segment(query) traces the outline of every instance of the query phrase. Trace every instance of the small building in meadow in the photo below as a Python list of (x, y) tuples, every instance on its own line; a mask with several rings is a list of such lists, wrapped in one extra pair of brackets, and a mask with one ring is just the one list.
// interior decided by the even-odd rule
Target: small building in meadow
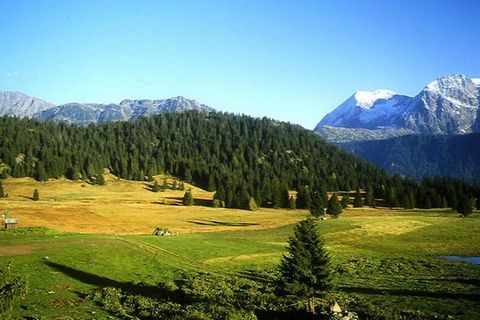
[(9, 218), (5, 218), (7, 219), (4, 219), (4, 228), (7, 229), (16, 229), (18, 225), (19, 221), (18, 219)]

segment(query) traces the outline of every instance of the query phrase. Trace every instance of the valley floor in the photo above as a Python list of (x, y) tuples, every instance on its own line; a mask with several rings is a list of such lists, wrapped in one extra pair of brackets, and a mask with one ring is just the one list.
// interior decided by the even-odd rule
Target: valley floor
[[(86, 297), (99, 287), (134, 288), (141, 290), (160, 282), (178, 278), (181, 272), (202, 271), (220, 274), (246, 276), (258, 275), (275, 267), (279, 262), (295, 223), (306, 216), (306, 212), (301, 210), (264, 209), (254, 212), (240, 210), (211, 208), (206, 205), (212, 194), (193, 187), (193, 193), (199, 204), (192, 207), (182, 207), (179, 203), (184, 191), (151, 192), (146, 183), (109, 179), (107, 186), (96, 186), (64, 180), (39, 183), (26, 179), (6, 179), (3, 183), (10, 197), (0, 200), (0, 208), (13, 212), (13, 217), (19, 218), (22, 227), (17, 230), (0, 231), (0, 267), (11, 261), (13, 270), (28, 279), (29, 291), (24, 300), (19, 300), (13, 311), (13, 318), (48, 319), (102, 319), (112, 316)], [(444, 255), (480, 256), (478, 233), (480, 229), (480, 217), (477, 213), (466, 219), (449, 210), (396, 210), (363, 208), (345, 210), (339, 219), (329, 219), (319, 222), (320, 233), (324, 236), (336, 270), (335, 283), (340, 300), (345, 301), (355, 296), (384, 309), (421, 310), (429, 314), (449, 314), (455, 319), (478, 319), (480, 312), (480, 266), (463, 262), (449, 261), (439, 257)], [(180, 236), (162, 237), (150, 235), (157, 226), (180, 232)], [(30, 200), (34, 187), (40, 191), (40, 201)]]

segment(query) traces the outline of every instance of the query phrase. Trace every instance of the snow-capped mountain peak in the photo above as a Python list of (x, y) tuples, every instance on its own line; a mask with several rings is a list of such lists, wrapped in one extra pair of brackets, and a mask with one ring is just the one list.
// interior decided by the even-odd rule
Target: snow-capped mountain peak
[(370, 91), (357, 91), (353, 96), (356, 101), (356, 105), (359, 107), (364, 108), (371, 108), (377, 101), (382, 99), (385, 100), (389, 99), (396, 94), (393, 91), (384, 89), (376, 89), (378, 90)]
[(462, 74), (454, 74), (436, 79), (429, 83), (415, 97), (411, 97), (395, 94), (388, 90), (378, 90), (371, 92), (359, 91), (327, 115), (320, 121), (315, 130), (319, 132), (322, 126), (379, 130), (386, 128), (395, 129), (404, 129), (421, 134), (463, 134), (480, 131), (480, 78), (471, 78)]
[(457, 74), (455, 75), (451, 75), (438, 78), (434, 80), (427, 85), (424, 90), (427, 91), (438, 94), (449, 95), (454, 94), (457, 90), (462, 90), (474, 81), (465, 75), (461, 74)]

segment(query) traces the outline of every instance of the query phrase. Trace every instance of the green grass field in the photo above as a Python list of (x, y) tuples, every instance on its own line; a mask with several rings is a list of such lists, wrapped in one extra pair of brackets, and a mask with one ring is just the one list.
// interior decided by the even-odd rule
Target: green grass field
[[(193, 214), (175, 208), (178, 221), (171, 223), (175, 226), (191, 226), (192, 230), (173, 237), (158, 237), (137, 232), (129, 234), (64, 232), (44, 227), (32, 227), (0, 232), (0, 266), (12, 262), (15, 272), (28, 280), (29, 288), (26, 298), (17, 302), (12, 314), (13, 318), (28, 319), (102, 319), (111, 316), (85, 297), (95, 289), (107, 286), (138, 290), (153, 290), (156, 283), (178, 278), (180, 271), (204, 271), (229, 275), (252, 276), (275, 267), (280, 260), (295, 222), (304, 217), (305, 211), (269, 210), (254, 212), (219, 209), (221, 213), (215, 213), (214, 208), (194, 207), (181, 209), (196, 211), (198, 224), (180, 222), (192, 219)], [(446, 210), (395, 210), (362, 208), (346, 210), (339, 218), (319, 222), (320, 233), (324, 236), (336, 270), (335, 280), (336, 290), (347, 297), (355, 295), (380, 307), (408, 310), (421, 310), (427, 313), (449, 314), (455, 319), (480, 319), (480, 265), (442, 260), (440, 255), (480, 256), (479, 232), (480, 228), (480, 217), (477, 213), (468, 218), (460, 218), (456, 213)], [(28, 207), (34, 212), (36, 204), (19, 198), (16, 204), (14, 195), (7, 201), (0, 202), (0, 207)], [(75, 207), (73, 202), (87, 195), (73, 194), (70, 199), (58, 191), (58, 199), (65, 205)], [(92, 201), (105, 195), (85, 190)], [(198, 212), (216, 217), (212, 218), (199, 217)], [(14, 185), (10, 183), (10, 190), (16, 190)], [(145, 190), (145, 197), (152, 196)]]

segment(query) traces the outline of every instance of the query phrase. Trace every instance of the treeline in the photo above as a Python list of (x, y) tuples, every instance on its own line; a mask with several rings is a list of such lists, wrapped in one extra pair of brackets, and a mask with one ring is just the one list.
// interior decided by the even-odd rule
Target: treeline
[[(64, 176), (70, 179), (96, 179), (105, 167), (121, 178), (136, 180), (150, 180), (151, 176), (160, 173), (167, 173), (211, 191), (215, 191), (218, 202), (227, 207), (248, 208), (250, 200), (254, 198), (257, 205), (265, 207), (292, 207), (288, 190), (309, 190), (313, 196), (317, 193), (325, 200), (326, 191), (351, 190), (361, 189), (370, 191), (374, 198), (385, 198), (393, 194), (400, 202), (405, 195), (411, 195), (412, 202), (419, 206), (425, 201), (424, 194), (431, 194), (431, 205), (436, 206), (438, 196), (447, 197), (446, 190), (443, 185), (419, 184), (412, 180), (390, 176), (381, 169), (326, 143), (316, 135), (302, 127), (265, 118), (261, 119), (222, 113), (204, 113), (193, 111), (181, 113), (167, 113), (130, 122), (114, 122), (84, 127), (0, 116), (0, 158), (5, 169), (0, 174), (16, 177), (30, 176), (40, 181)], [(478, 188), (458, 181), (457, 188), (470, 197), (477, 199), (480, 193)], [(298, 200), (297, 208), (307, 207), (306, 203)]]

